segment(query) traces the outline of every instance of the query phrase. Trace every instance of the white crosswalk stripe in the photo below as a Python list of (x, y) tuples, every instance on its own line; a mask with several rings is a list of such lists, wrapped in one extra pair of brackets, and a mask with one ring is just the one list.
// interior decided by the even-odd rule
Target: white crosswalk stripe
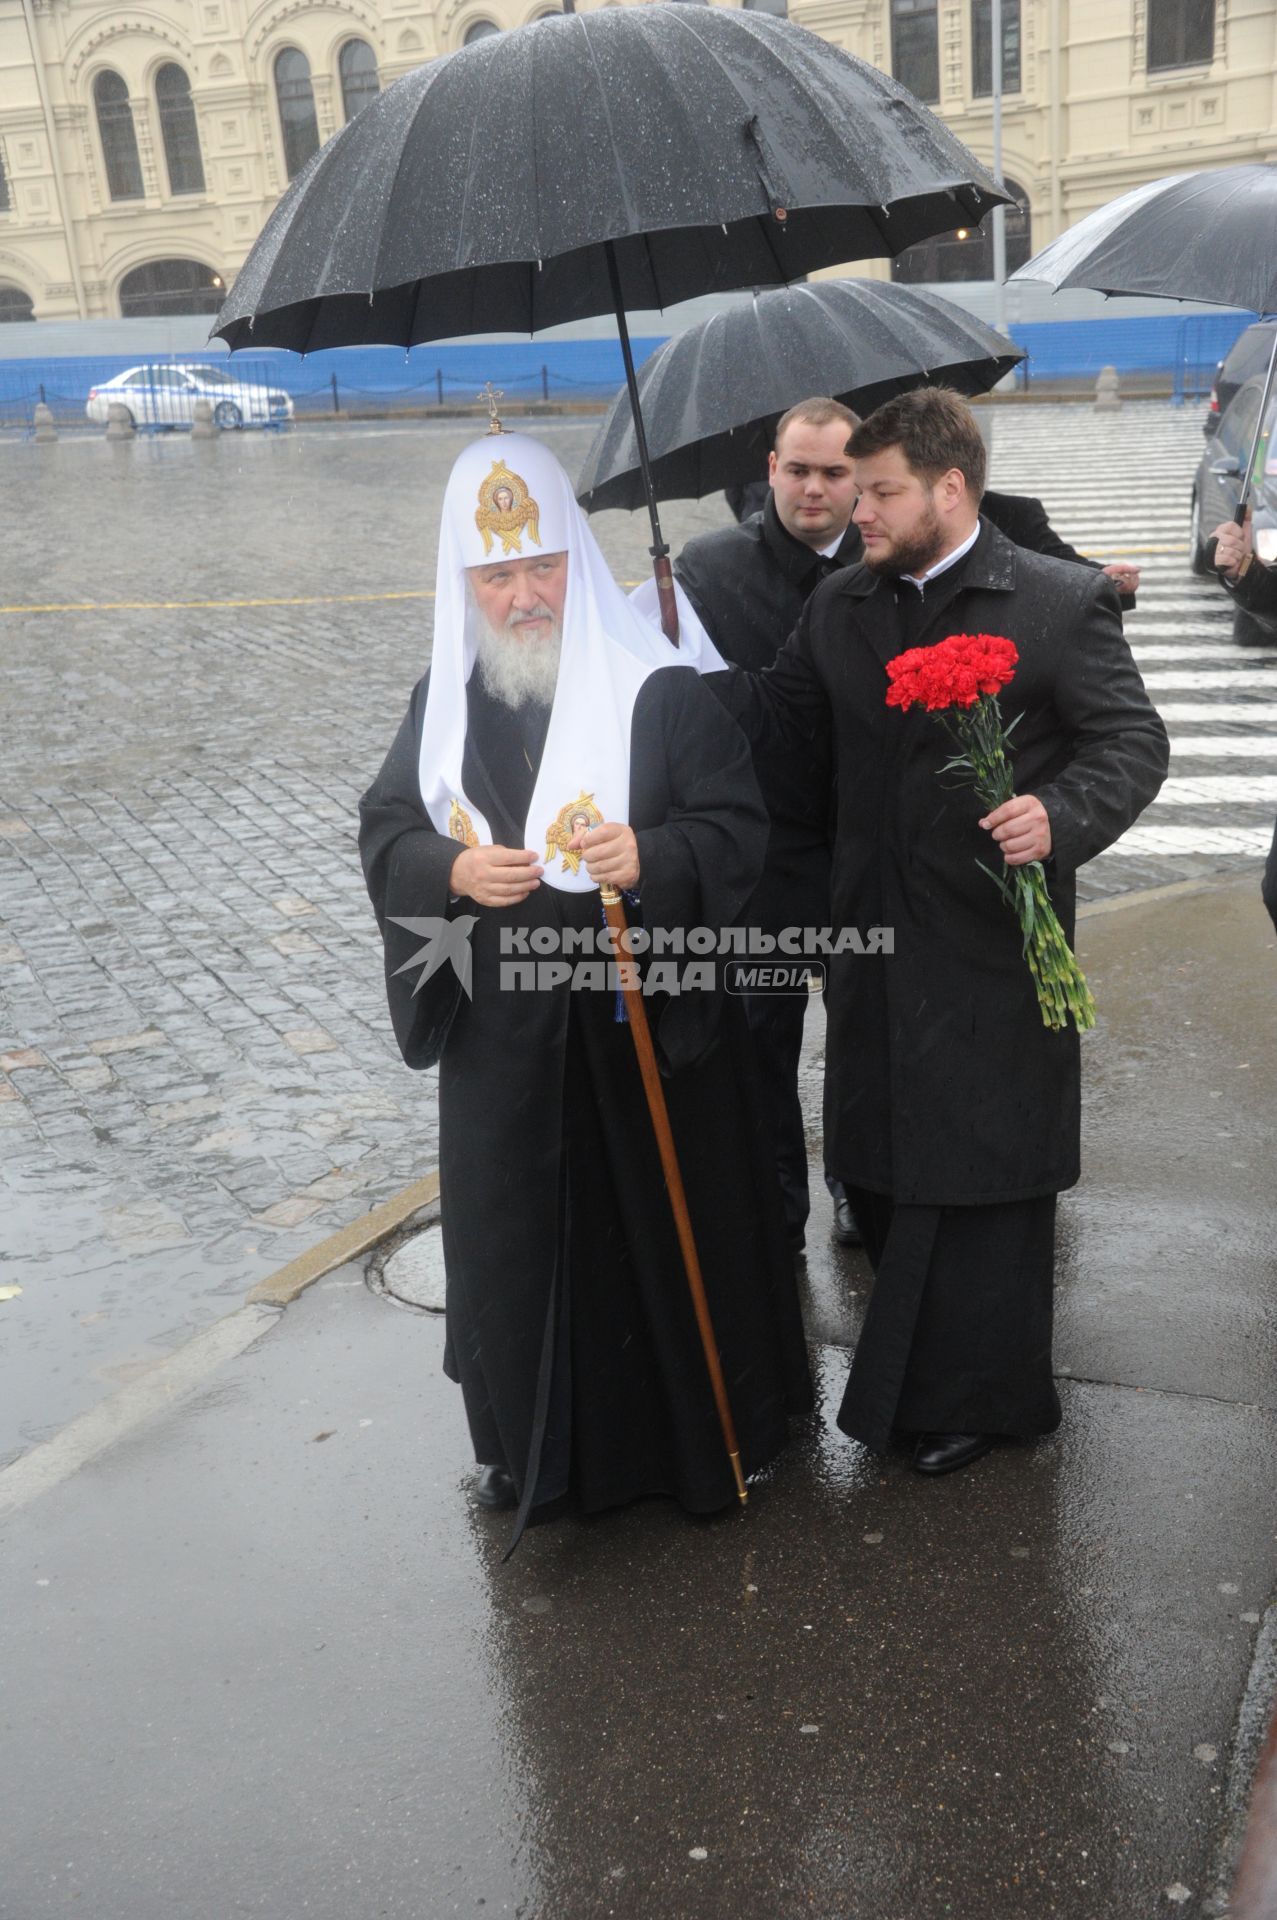
[(1106, 562), (1127, 556), (1141, 566), (1142, 582), (1136, 610), (1125, 618), (1126, 633), (1147, 687), (1172, 736), (1172, 772), (1158, 799), (1137, 824), (1089, 870), (1102, 892), (1208, 870), (1214, 862), (1263, 855), (1272, 839), (1277, 800), (1277, 647), (1241, 649), (1233, 639), (1233, 603), (1216, 581), (1192, 575), (1189, 564), (1189, 509), (1193, 479), (1203, 446), (1200, 409), (1137, 401), (1108, 416), (1086, 407), (1012, 407), (994, 415), (990, 483), (999, 489), (1041, 498), (1054, 527), (1081, 551)]

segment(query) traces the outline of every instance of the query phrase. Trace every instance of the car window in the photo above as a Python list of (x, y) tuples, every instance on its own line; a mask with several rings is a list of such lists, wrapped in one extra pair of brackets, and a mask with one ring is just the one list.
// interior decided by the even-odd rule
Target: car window
[(1239, 384), (1256, 372), (1265, 372), (1272, 345), (1275, 328), (1265, 325), (1253, 325), (1244, 331), (1227, 356), (1224, 369), (1224, 378)]
[(190, 370), (199, 381), (205, 385), (227, 387), (235, 385), (235, 381), (220, 369), (210, 366), (194, 368)]
[(1239, 392), (1229, 407), (1221, 425), (1221, 437), (1227, 449), (1243, 457), (1248, 452), (1258, 414), (1259, 390), (1248, 386)]
[(136, 369), (121, 378), (120, 384), (129, 387), (138, 387), (148, 384), (148, 378), (145, 370)]

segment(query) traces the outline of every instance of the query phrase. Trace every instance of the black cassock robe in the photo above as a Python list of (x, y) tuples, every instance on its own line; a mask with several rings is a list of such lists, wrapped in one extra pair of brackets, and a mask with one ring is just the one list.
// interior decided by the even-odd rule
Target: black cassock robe
[[(447, 1284), (446, 1372), (461, 1383), (477, 1460), (512, 1472), (524, 1514), (571, 1491), (587, 1511), (662, 1492), (701, 1512), (728, 1504), (734, 1493), (627, 1023), (617, 1021), (615, 991), (501, 990), (502, 929), (601, 928), (600, 897), (541, 884), (520, 906), (498, 910), (448, 896), (457, 844), (436, 832), (422, 806), (417, 762), (428, 680), (421, 681), (380, 774), (361, 802), (361, 852), (371, 897), (385, 938), (387, 990), (396, 1037), (408, 1066), (439, 1066), (441, 1202)], [(807, 1408), (811, 1390), (792, 1266), (738, 1004), (712, 991), (649, 997), (648, 1008), (746, 1474), (757, 1470), (785, 1444), (789, 1415)], [(743, 737), (693, 671), (670, 667), (648, 677), (633, 708), (629, 819), (639, 843), (641, 907), (630, 912), (651, 930), (736, 925), (761, 868), (768, 827)], [(519, 847), (549, 716), (528, 707), (516, 713), (486, 696), (477, 672), (471, 679), (463, 782), (500, 844)], [(473, 1000), (446, 965), (418, 993), (398, 969), (422, 944), (393, 918), (472, 913)]]
[(882, 1449), (895, 1429), (1039, 1435), (1060, 1420), (1051, 1367), (1054, 1196), (1078, 1180), (1080, 1140), (1079, 1035), (1044, 1028), (1016, 919), (981, 866), (997, 865), (996, 845), (977, 825), (984, 809), (971, 788), (940, 776), (952, 745), (930, 714), (887, 708), (887, 664), (905, 648), (981, 631), (1013, 639), (1021, 657), (999, 704), (1012, 735), (1016, 791), (1038, 795), (1049, 816), (1054, 846), (1046, 877), (1067, 938), (1073, 938), (1077, 868), (1115, 841), (1156, 794), (1167, 769), (1168, 742), (1125, 641), (1113, 585), (1093, 570), (1018, 549), (986, 522), (969, 554), (918, 592), (860, 567), (845, 569), (817, 589), (777, 663), (763, 675), (715, 675), (715, 687), (751, 737), (790, 753), (796, 781), (822, 762), (811, 737), (831, 747), (837, 787), (832, 891), (835, 926), (892, 929), (891, 951), (837, 954), (829, 968), (825, 1164), (847, 1186), (877, 1277), (838, 1422), (849, 1435)]

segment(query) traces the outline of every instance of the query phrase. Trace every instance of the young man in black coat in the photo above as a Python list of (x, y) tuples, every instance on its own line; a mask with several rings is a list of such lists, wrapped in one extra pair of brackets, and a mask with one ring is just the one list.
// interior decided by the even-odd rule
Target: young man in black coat
[[(1019, 550), (979, 514), (986, 455), (971, 411), (956, 394), (924, 388), (885, 405), (850, 440), (866, 560), (816, 589), (791, 640), (764, 675), (730, 674), (721, 693), (753, 742), (792, 753), (793, 777), (832, 761), (836, 791), (832, 890), (834, 928), (857, 928), (870, 951), (835, 954), (829, 970), (825, 1132), (828, 1167), (846, 1183), (877, 1277), (838, 1421), (844, 1432), (880, 1450), (896, 1435), (913, 1435), (915, 1467), (936, 1474), (968, 1465), (1003, 1437), (1049, 1433), (1061, 1418), (1051, 1362), (1055, 1196), (1079, 1178), (1080, 1084), (1078, 1034), (1044, 1027), (1016, 919), (979, 863), (1043, 861), (1064, 932), (1072, 939), (1076, 869), (1118, 839), (1155, 795), (1167, 770), (1168, 742), (1124, 640), (1114, 585), (1097, 571)], [(1000, 707), (1014, 731), (1017, 796), (985, 817), (972, 791), (940, 778), (950, 742), (931, 716), (887, 708), (887, 663), (906, 648), (980, 631), (1013, 639), (1021, 658)], [(891, 929), (891, 950), (872, 951), (871, 928)]]
[[(846, 444), (857, 417), (835, 400), (820, 396), (801, 401), (780, 419), (769, 464), (769, 491), (762, 511), (741, 523), (698, 536), (688, 543), (676, 562), (676, 575), (721, 654), (734, 664), (756, 671), (771, 665), (816, 585), (860, 556), (860, 535), (850, 524), (855, 495)], [(829, 803), (827, 778), (794, 791), (786, 758), (773, 766), (763, 751), (754, 760), (769, 812), (770, 830), (764, 875), (748, 911), (748, 923), (774, 936), (787, 928), (827, 925), (829, 916)], [(768, 1111), (791, 1245), (802, 1249), (809, 1210), (808, 1161), (798, 1079), (807, 996), (757, 993), (743, 996)], [(826, 1177), (835, 1203), (834, 1235), (843, 1244), (860, 1244), (860, 1233), (841, 1187)]]

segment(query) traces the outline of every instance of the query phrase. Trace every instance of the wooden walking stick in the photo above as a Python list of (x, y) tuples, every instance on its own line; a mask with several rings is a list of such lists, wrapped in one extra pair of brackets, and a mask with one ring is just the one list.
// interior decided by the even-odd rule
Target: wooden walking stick
[(600, 888), (605, 917), (616, 939), (622, 987), (639, 1067), (660, 1158), (717, 1411), (741, 1506), (748, 1498), (730, 1405), (723, 1375), (663, 1089), (635, 962), (630, 958), (626, 937), (629, 930), (621, 895), (616, 888), (604, 883)]

